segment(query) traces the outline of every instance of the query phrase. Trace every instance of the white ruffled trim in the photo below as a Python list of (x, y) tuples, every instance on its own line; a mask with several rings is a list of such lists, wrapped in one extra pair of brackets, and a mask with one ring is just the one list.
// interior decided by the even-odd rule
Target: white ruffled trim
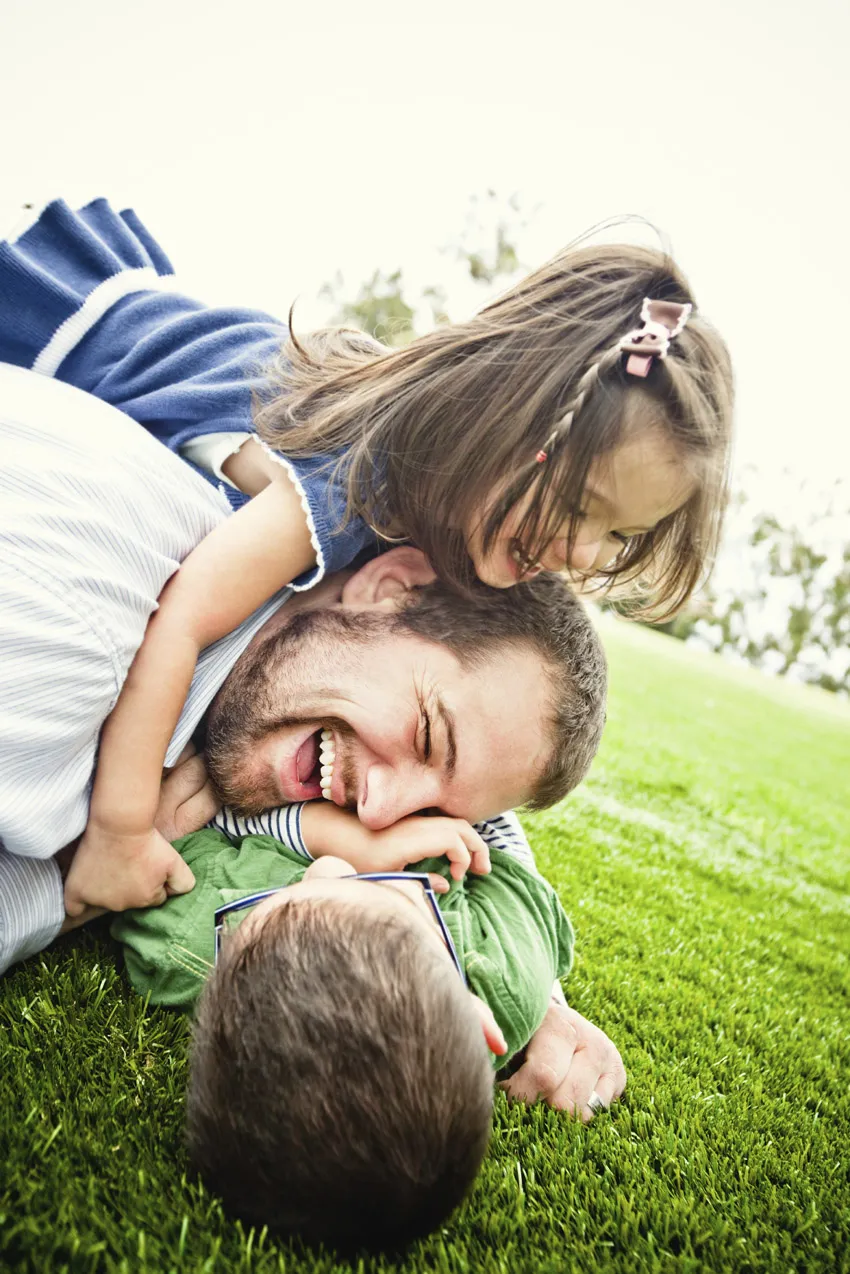
[(79, 309), (62, 323), (31, 365), (34, 372), (49, 376), (54, 376), (63, 361), (113, 305), (130, 293), (151, 290), (169, 291), (179, 290), (175, 275), (159, 275), (152, 266), (122, 271), (106, 279), (89, 294)]
[(270, 447), (264, 440), (254, 435), (268, 456), (285, 468), (298, 494), (310, 535), (311, 543), (315, 551), (317, 563), (316, 568), (318, 572), (308, 585), (298, 585), (292, 582), (289, 586), (296, 592), (306, 591), (312, 588), (322, 580), (327, 572), (322, 547), (316, 531), (315, 524), (311, 508), (303, 486), (290, 461)]

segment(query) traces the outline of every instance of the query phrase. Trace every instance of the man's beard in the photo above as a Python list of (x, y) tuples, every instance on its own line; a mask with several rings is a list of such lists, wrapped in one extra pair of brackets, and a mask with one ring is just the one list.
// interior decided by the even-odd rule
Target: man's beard
[[(325, 702), (340, 695), (319, 678), (323, 670), (334, 668), (334, 652), (343, 644), (348, 651), (375, 637), (386, 634), (393, 626), (391, 617), (324, 608), (299, 611), (288, 622), (242, 654), (209, 708), (206, 725), (205, 756), (208, 773), (223, 802), (250, 816), (280, 804), (280, 792), (269, 776), (251, 766), (251, 750), (272, 732), (318, 720), (315, 713), (305, 715), (294, 710), (307, 695), (311, 701)], [(344, 737), (351, 734), (350, 726), (336, 718), (322, 717), (322, 723)], [(344, 756), (338, 760), (346, 791), (353, 790), (353, 776)]]

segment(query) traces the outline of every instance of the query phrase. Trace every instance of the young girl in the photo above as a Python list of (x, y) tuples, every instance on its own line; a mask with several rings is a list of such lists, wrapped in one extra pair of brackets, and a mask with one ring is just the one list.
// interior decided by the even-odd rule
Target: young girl
[(697, 312), (686, 282), (668, 257), (627, 245), (570, 247), (469, 321), (439, 329), (393, 351), (358, 333), (329, 330), (301, 340), (267, 316), (242, 310), (211, 309), (178, 294), (168, 260), (132, 212), (117, 214), (102, 199), (75, 213), (59, 200), (31, 217), (16, 237), (0, 245), (0, 357), (71, 382), (119, 406), (221, 482), (237, 512), (202, 542), (168, 584), (104, 733), (87, 829), (66, 885), (69, 911), (84, 904), (130, 907), (161, 899), (177, 855), (152, 829), (163, 759), (200, 652), (284, 586), (308, 587), (380, 540), (410, 539), (426, 552), (439, 575), (466, 589), (477, 578), (496, 588), (511, 587), (542, 569), (568, 571), (582, 586), (611, 590), (654, 618), (670, 615), (686, 600), (711, 564), (721, 525), (731, 433), (732, 373), (723, 340)]

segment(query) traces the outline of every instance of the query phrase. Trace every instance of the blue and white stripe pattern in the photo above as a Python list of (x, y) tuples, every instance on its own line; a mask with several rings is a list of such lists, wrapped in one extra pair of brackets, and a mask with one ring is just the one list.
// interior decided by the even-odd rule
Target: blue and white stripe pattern
[(133, 292), (176, 288), (173, 268), (167, 256), (131, 210), (116, 214), (105, 199), (96, 200), (76, 212), (59, 198), (36, 210), (31, 210), (0, 245), (0, 277), (2, 281), (2, 308), (15, 321), (4, 328), (1, 359), (49, 375), (55, 375), (62, 362), (113, 305)]
[(531, 870), (536, 871), (536, 865), (533, 853), (515, 811), (508, 811), (484, 823), (476, 824), (476, 829), (490, 849), (500, 851), (515, 857)]
[[(268, 835), (282, 842), (295, 852), (312, 861), (312, 856), (303, 838), (301, 826), (301, 814), (305, 803), (299, 803), (279, 807), (256, 816), (238, 815), (227, 806), (208, 824), (219, 829), (232, 839), (248, 835)], [(476, 829), (490, 849), (501, 851), (518, 859), (531, 870), (536, 871), (534, 856), (524, 832), (515, 813), (511, 811), (476, 825)]]
[(251, 835), (266, 835), (280, 841), (293, 851), (312, 861), (312, 857), (304, 841), (301, 828), (301, 814), (304, 802), (278, 807), (255, 816), (245, 816), (238, 814), (230, 807), (224, 807), (208, 825), (219, 829), (232, 840)]

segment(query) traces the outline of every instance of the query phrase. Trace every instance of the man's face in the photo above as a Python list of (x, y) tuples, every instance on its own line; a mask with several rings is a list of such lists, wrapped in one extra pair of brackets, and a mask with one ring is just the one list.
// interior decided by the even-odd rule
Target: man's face
[(319, 745), (323, 728), (333, 735), (334, 754), (330, 790), (334, 804), (354, 810), (369, 829), (379, 830), (414, 812), (431, 809), (476, 822), (528, 800), (550, 754), (550, 693), (546, 668), (530, 647), (496, 647), (474, 668), (464, 667), (448, 649), (411, 634), (395, 631), (391, 614), (336, 606), (301, 611), (245, 651), (214, 702), (208, 720), (207, 759), (210, 772), (224, 799), (248, 812), (321, 797)]

